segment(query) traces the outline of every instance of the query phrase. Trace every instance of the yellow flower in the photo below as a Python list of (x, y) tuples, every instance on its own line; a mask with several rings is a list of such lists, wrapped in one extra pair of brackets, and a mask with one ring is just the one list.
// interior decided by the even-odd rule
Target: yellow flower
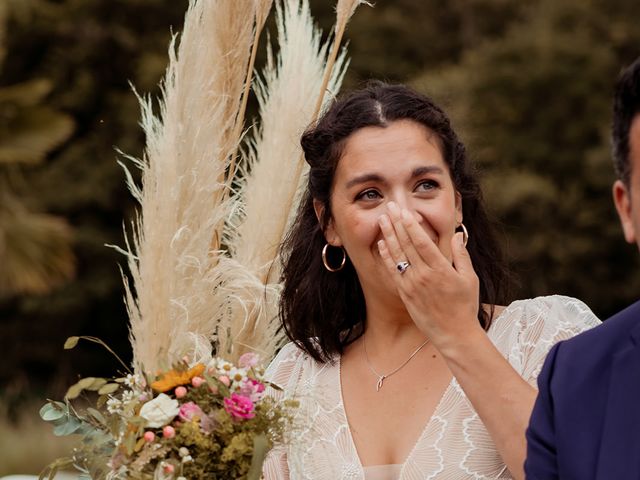
[(205, 364), (198, 363), (193, 367), (188, 370), (184, 371), (171, 370), (161, 375), (159, 379), (150, 384), (155, 391), (162, 392), (166, 392), (178, 386), (188, 384), (190, 383), (192, 378), (196, 376), (200, 376), (205, 370)]

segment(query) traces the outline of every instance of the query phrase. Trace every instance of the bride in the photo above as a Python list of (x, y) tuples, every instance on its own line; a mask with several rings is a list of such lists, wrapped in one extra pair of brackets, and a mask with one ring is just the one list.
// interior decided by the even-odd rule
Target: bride
[(546, 354), (553, 344), (600, 323), (591, 311), (577, 299), (556, 296), (519, 300), (503, 308), (506, 274), (500, 249), (482, 203), (480, 189), (462, 145), (443, 111), (428, 99), (406, 87), (375, 82), (336, 101), (301, 140), (310, 171), (308, 185), (295, 222), (284, 245), (284, 287), (280, 309), (284, 327), (292, 343), (283, 348), (267, 371), (269, 379), (284, 388), (271, 395), (300, 399), (300, 430), (288, 447), (271, 453), (264, 464), (265, 479), (421, 479), (522, 478), (526, 447), (524, 434), (536, 395), (534, 384)]

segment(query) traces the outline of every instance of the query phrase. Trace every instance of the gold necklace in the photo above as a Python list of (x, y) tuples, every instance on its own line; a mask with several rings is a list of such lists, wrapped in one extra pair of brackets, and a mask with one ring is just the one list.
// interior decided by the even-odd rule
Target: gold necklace
[(363, 343), (365, 358), (365, 360), (369, 368), (372, 372), (377, 378), (376, 387), (377, 392), (382, 388), (384, 380), (388, 378), (396, 373), (409, 363), (409, 361), (429, 342), (429, 338), (423, 343), (398, 367), (389, 373), (385, 374), (381, 374), (377, 372), (371, 363), (367, 352), (365, 336), (363, 334)]

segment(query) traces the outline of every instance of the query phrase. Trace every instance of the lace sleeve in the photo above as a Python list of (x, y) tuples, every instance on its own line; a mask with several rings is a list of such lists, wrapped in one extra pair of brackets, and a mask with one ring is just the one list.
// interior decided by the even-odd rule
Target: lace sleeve
[(513, 315), (510, 319), (514, 327), (508, 353), (508, 359), (512, 365), (528, 383), (537, 388), (536, 380), (540, 372), (545, 359), (551, 348), (560, 341), (568, 339), (601, 323), (588, 306), (581, 301), (574, 298), (559, 296), (548, 296), (513, 303)]
[[(300, 378), (303, 352), (293, 343), (286, 344), (266, 370), (265, 377), (268, 381), (283, 389), (282, 391), (269, 387), (267, 391), (269, 395), (278, 400), (282, 400), (293, 395)], [(265, 460), (263, 468), (263, 479), (268, 480), (287, 480), (290, 478), (286, 451), (286, 446), (279, 446), (270, 451)]]

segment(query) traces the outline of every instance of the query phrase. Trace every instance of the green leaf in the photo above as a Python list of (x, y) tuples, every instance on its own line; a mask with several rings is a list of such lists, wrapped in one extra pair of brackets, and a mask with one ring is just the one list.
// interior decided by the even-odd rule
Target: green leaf
[(116, 383), (108, 383), (99, 388), (98, 393), (101, 395), (108, 395), (113, 393), (117, 391), (120, 387), (120, 385)]
[(38, 104), (49, 94), (53, 87), (52, 81), (45, 79), (35, 79), (29, 81), (9, 86), (9, 87), (0, 88), (0, 102), (13, 103), (22, 106), (34, 106)]
[(82, 423), (77, 418), (73, 417), (68, 417), (67, 421), (56, 426), (53, 430), (54, 435), (59, 436), (65, 436), (70, 435), (74, 433), (82, 427)]
[(87, 413), (101, 424), (104, 425), (106, 424), (106, 420), (103, 414), (99, 411), (93, 408), (89, 407), (87, 409)]
[(84, 388), (87, 390), (94, 391), (97, 391), (101, 389), (107, 382), (107, 380), (103, 378), (94, 378), (92, 383), (88, 386)]
[(69, 139), (73, 133), (75, 125), (72, 117), (46, 106), (21, 107), (0, 130), (0, 164), (40, 164), (46, 157), (48, 153)]
[(250, 468), (246, 478), (249, 480), (259, 480), (261, 477), (263, 464), (267, 454), (270, 449), (270, 442), (264, 434), (254, 436), (253, 453)]
[(68, 338), (67, 338), (64, 344), (64, 349), (67, 350), (73, 349), (78, 343), (80, 339), (80, 337), (76, 336), (72, 336)]
[(80, 395), (83, 390), (83, 388), (80, 384), (79, 382), (69, 387), (65, 395), (65, 399), (71, 400), (76, 398)]
[(283, 391), (283, 388), (276, 384), (271, 382), (264, 382), (268, 385), (275, 390), (279, 391)]
[(45, 421), (49, 422), (58, 420), (62, 418), (68, 414), (68, 410), (60, 408), (58, 405), (51, 403), (47, 403), (40, 409), (39, 414), (41, 418)]

